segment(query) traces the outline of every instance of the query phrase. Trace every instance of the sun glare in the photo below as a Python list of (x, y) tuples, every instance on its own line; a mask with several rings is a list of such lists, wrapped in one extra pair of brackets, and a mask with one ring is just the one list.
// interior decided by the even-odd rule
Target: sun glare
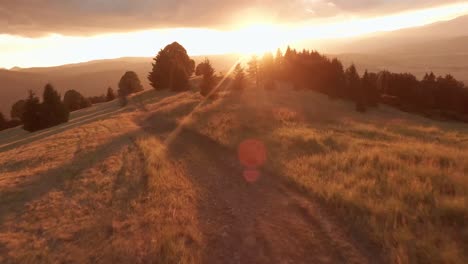
[(0, 35), (0, 66), (9, 68), (15, 66), (26, 67), (59, 65), (69, 63), (111, 58), (137, 56), (146, 57), (153, 56), (161, 48), (174, 41), (184, 44), (191, 56), (202, 55), (231, 53), (252, 54), (260, 54), (274, 50), (280, 47), (306, 40), (320, 40), (355, 37), (382, 31), (389, 31), (425, 25), (438, 21), (451, 19), (468, 13), (468, 2), (449, 5), (371, 18), (341, 16), (325, 20), (312, 20), (298, 24), (275, 24), (269, 19), (262, 20), (263, 16), (255, 17), (251, 14), (238, 24), (238, 28), (230, 30), (222, 30), (198, 28), (178, 28), (151, 30), (113, 34), (104, 34), (88, 37), (74, 37), (58, 35), (52, 35), (40, 38), (30, 38), (5, 35)]

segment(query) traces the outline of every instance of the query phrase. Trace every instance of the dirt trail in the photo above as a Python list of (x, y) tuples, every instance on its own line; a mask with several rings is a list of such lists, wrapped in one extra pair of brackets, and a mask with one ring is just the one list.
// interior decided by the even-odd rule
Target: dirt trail
[[(188, 127), (183, 130), (168, 150), (171, 158), (183, 161), (188, 169), (190, 178), (201, 191), (202, 197), (199, 203), (199, 221), (205, 239), (203, 263), (381, 263), (372, 259), (372, 254), (365, 253), (339, 229), (337, 225), (326, 216), (319, 205), (287, 185), (280, 176), (264, 171), (258, 181), (249, 184), (243, 177), (243, 168), (238, 161), (236, 149), (225, 146), (192, 128)], [(242, 105), (234, 114), (241, 124), (250, 124), (255, 123), (260, 126), (271, 118), (271, 102), (264, 96), (255, 98), (243, 96)], [(239, 100), (231, 97), (226, 100)]]

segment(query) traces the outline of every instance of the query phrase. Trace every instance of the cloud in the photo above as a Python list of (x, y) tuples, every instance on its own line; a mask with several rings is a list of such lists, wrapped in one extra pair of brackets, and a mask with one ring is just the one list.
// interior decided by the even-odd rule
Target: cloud
[(397, 0), (393, 1), (385, 0), (359, 0), (355, 1), (341, 0), (239, 0), (105, 0), (0, 0), (0, 34), (8, 34), (28, 36), (39, 36), (50, 33), (57, 33), (67, 35), (87, 35), (108, 32), (119, 32), (154, 28), (177, 27), (195, 27), (224, 28), (232, 26), (238, 22), (248, 18), (262, 17), (276, 23), (293, 23), (313, 18), (334, 16), (343, 13), (354, 13), (366, 15), (375, 15), (398, 11), (454, 2), (461, 2), (454, 0)]

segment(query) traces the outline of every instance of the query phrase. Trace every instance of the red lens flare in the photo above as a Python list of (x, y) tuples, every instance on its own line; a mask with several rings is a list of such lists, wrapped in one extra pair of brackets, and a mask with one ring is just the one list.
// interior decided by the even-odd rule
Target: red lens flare
[(261, 176), (258, 168), (264, 165), (267, 157), (266, 153), (266, 149), (264, 144), (262, 141), (254, 139), (247, 139), (240, 144), (238, 148), (238, 157), (240, 162), (245, 168), (243, 175), (247, 182), (254, 182), (258, 180)]

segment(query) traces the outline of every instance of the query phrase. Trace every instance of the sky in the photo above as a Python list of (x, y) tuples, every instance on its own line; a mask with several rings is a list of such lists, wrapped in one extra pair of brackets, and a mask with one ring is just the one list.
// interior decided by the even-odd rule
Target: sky
[(124, 57), (151, 57), (167, 44), (177, 41), (186, 47), (190, 55), (201, 55), (231, 53), (258, 53), (272, 50), (296, 42), (306, 40), (317, 40), (354, 37), (372, 33), (413, 27), (451, 19), (468, 14), (468, 1), (444, 0), (355, 0), (222, 0), (87, 0), (0, 0), (0, 67), (9, 68), (16, 66), (25, 67), (52, 66), (101, 59)]

